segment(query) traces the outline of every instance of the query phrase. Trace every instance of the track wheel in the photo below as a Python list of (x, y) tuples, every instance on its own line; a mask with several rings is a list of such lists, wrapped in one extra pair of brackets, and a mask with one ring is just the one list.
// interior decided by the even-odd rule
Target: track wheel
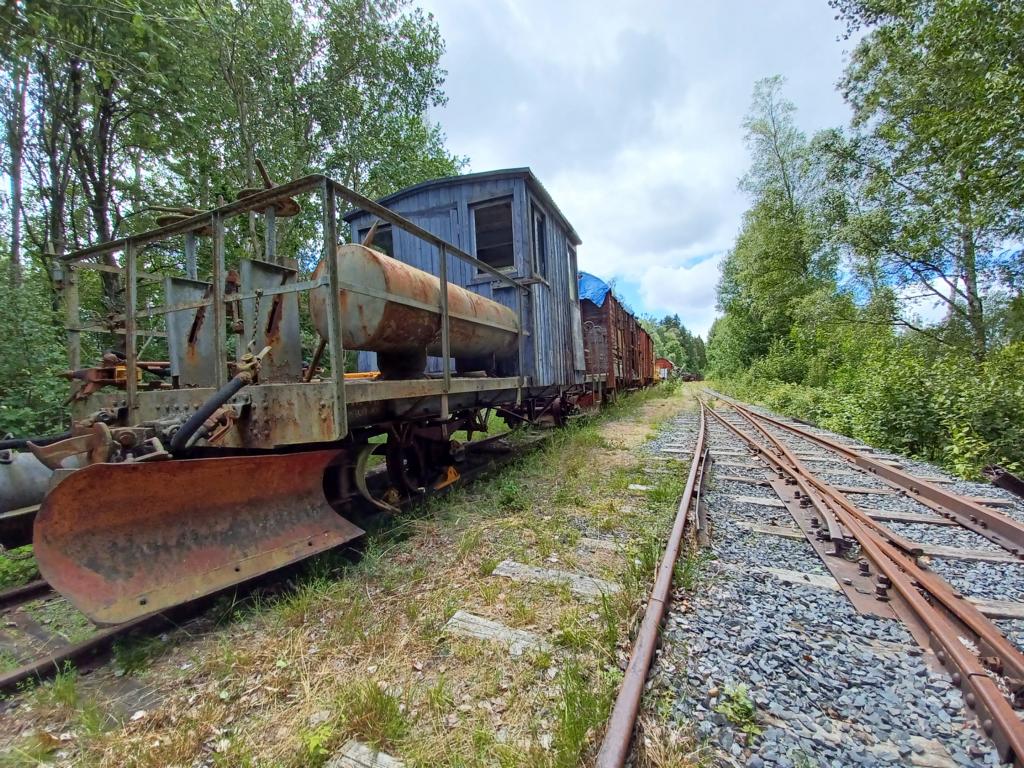
[(418, 441), (404, 429), (389, 434), (385, 450), (386, 465), (390, 479), (401, 494), (408, 495), (419, 495), (425, 493), (427, 483), (426, 476), (429, 470), (429, 463)]

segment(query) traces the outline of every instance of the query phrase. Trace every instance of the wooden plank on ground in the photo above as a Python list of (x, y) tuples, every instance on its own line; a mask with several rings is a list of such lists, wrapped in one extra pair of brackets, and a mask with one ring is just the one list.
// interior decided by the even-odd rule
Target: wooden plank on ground
[(328, 761), (325, 768), (405, 768), (403, 762), (370, 746), (354, 740), (348, 740), (337, 754)]
[(979, 550), (937, 545), (923, 544), (919, 544), (922, 554), (942, 559), (955, 559), (967, 561), (1001, 563), (1024, 564), (1020, 559), (1004, 551)]
[(845, 485), (834, 485), (833, 488), (841, 493), (866, 494), (889, 495), (896, 494), (897, 490), (886, 487), (855, 486)]
[(719, 466), (728, 467), (733, 467), (755, 469), (765, 469), (765, 465), (749, 462), (745, 462), (725, 460), (716, 460), (715, 464)]
[(754, 523), (743, 521), (737, 521), (737, 525), (742, 528), (758, 533), (769, 535), (773, 535), (796, 540), (805, 540), (805, 534), (799, 529), (792, 527)]
[(909, 523), (951, 526), (959, 526), (958, 522), (933, 514), (923, 514), (887, 511), (878, 509), (861, 508), (861, 510), (873, 519), (879, 521), (893, 521)]
[(782, 500), (775, 498), (770, 498), (754, 496), (738, 495), (728, 495), (728, 499), (737, 503), (744, 503), (770, 507), (783, 508), (787, 507)]
[(828, 589), (835, 591), (840, 591), (840, 585), (831, 574), (813, 574), (795, 570), (770, 567), (740, 565), (736, 564), (726, 565), (730, 570), (751, 573), (761, 573), (770, 575), (784, 582), (789, 583)]
[(1016, 504), (1013, 500), (1002, 498), (982, 496), (967, 497), (972, 501), (979, 504), (995, 507), (1012, 507)]
[(549, 650), (550, 646), (539, 636), (530, 632), (512, 628), (500, 623), (459, 609), (445, 625), (444, 630), (446, 634), (495, 642), (508, 648), (511, 655), (518, 656), (527, 650)]
[(967, 598), (982, 613), (989, 618), (1002, 619), (1024, 619), (1024, 602), (986, 599), (982, 598)]
[(629, 484), (627, 490), (631, 491), (640, 492), (647, 492), (653, 490), (654, 486), (632, 483), (634, 484)]
[(737, 476), (733, 475), (718, 475), (716, 474), (714, 479), (716, 480), (734, 482), (767, 487), (769, 484), (767, 480), (768, 479)]
[(581, 537), (579, 541), (579, 547), (593, 551), (616, 552), (620, 551), (620, 544), (613, 540), (588, 537)]
[(595, 598), (605, 594), (619, 593), (621, 586), (605, 580), (576, 573), (532, 566), (505, 559), (494, 569), (493, 574), (521, 582), (534, 583), (567, 585), (572, 593), (582, 597)]

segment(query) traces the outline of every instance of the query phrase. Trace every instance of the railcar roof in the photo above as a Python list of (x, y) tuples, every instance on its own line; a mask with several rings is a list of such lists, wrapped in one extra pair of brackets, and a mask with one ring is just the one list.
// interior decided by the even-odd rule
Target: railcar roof
[(579, 271), (579, 298), (582, 300), (589, 300), (598, 307), (602, 306), (608, 293), (612, 292), (610, 286), (603, 280), (585, 271)]
[[(405, 188), (379, 199), (379, 203), (386, 206), (412, 194), (428, 189), (445, 186), (453, 186), (481, 181), (495, 180), (507, 178), (524, 178), (533, 194), (549, 208), (565, 229), (572, 243), (578, 246), (582, 241), (574, 228), (557, 206), (553, 199), (529, 167), (521, 167), (458, 175), (425, 181)], [(350, 222), (364, 212), (356, 209), (345, 212), (343, 219)]]

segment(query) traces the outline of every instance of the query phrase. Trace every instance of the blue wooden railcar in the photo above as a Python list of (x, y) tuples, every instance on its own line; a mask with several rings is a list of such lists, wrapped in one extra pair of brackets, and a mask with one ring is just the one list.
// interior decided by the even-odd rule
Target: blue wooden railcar
[[(528, 297), (522, 306), (522, 323), (528, 334), (525, 344), (523, 373), (533, 387), (580, 384), (587, 380), (578, 294), (576, 249), (582, 241), (530, 168), (516, 168), (430, 180), (402, 190), (382, 199), (381, 203), (397, 213), (529, 286)], [(438, 249), (404, 232), (379, 222), (372, 245), (399, 260), (435, 275), (439, 274)], [(519, 311), (515, 290), (463, 261), (449, 255), (447, 267), (448, 281)], [(349, 212), (344, 218), (351, 226), (353, 242), (363, 242), (377, 218), (359, 210)], [(376, 353), (359, 352), (359, 370), (376, 370)], [(428, 360), (428, 371), (441, 371), (441, 359)]]

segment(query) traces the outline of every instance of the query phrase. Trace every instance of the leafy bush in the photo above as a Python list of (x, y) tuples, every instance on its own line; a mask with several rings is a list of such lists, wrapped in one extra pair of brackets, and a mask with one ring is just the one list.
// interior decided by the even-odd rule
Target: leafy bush
[(1024, 471), (1024, 342), (1016, 342), (996, 351), (980, 364), (953, 352), (931, 360), (911, 341), (901, 340), (891, 344), (878, 344), (862, 356), (858, 365), (847, 370), (827, 386), (814, 387), (762, 375), (779, 364), (779, 355), (771, 365), (754, 365), (747, 375), (713, 383), (715, 387), (742, 399), (757, 402), (781, 414), (803, 419), (883, 448), (940, 463), (961, 476), (978, 477), (985, 464), (999, 463), (1014, 471)]
[(6, 280), (0, 281), (0, 347), (0, 435), (10, 433), (16, 436), (45, 435), (60, 431), (65, 410), (63, 403), (69, 385), (58, 376), (67, 369), (61, 320), (51, 304), (51, 294), (43, 276), (29, 271), (20, 289), (12, 289)]
[(950, 358), (939, 362), (935, 367), (934, 400), (946, 433), (942, 459), (953, 471), (966, 476), (977, 476), (985, 464), (998, 463), (1015, 472), (1024, 471), (1024, 342), (1017, 342), (995, 352), (982, 364), (965, 365), (963, 360)]

